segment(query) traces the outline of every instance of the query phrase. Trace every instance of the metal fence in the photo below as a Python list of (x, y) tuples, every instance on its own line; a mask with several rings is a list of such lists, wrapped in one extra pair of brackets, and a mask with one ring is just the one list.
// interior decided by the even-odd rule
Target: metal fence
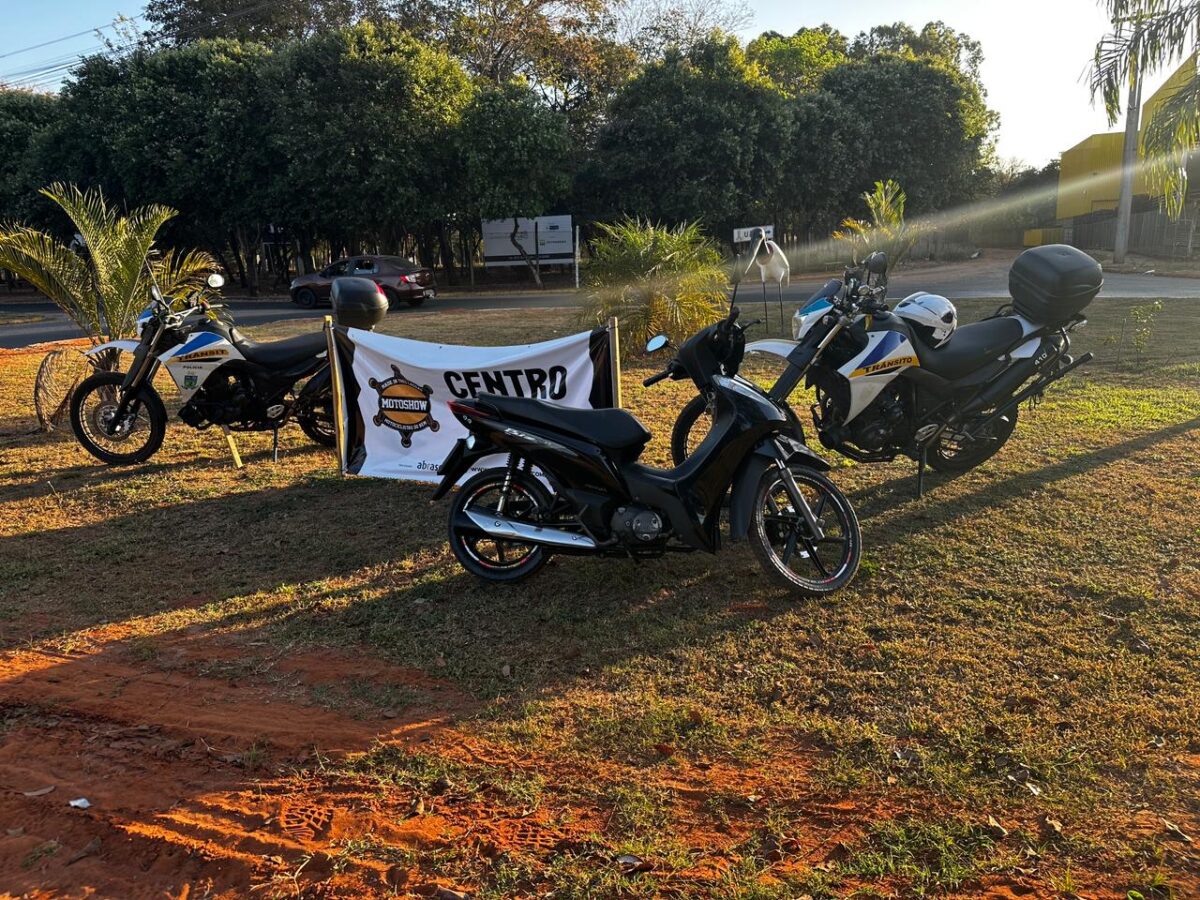
[[(1131, 219), (1129, 248), (1132, 252), (1151, 257), (1170, 258), (1193, 258), (1197, 253), (1196, 238), (1197, 215), (1194, 207), (1176, 220), (1157, 210), (1135, 213)], [(1085, 250), (1114, 250), (1116, 223), (1114, 215), (1075, 218), (1064, 230), (1064, 241)]]

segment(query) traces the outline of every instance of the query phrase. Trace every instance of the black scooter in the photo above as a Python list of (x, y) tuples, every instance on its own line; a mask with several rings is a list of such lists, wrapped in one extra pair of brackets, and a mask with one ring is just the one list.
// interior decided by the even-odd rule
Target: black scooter
[[(579, 410), (540, 400), (487, 395), (448, 404), (452, 412), (470, 431), (468, 438), (460, 439), (438, 471), (442, 479), (433, 499), (443, 497), (480, 459), (499, 453), (508, 455), (507, 466), (484, 469), (461, 487), (449, 513), (449, 541), (464, 569), (491, 583), (514, 582), (534, 574), (555, 554), (656, 557), (670, 551), (719, 550), (722, 504), (732, 488), (729, 507), (730, 538), (736, 541), (747, 536), (763, 567), (776, 579), (808, 596), (827, 595), (847, 585), (859, 567), (862, 541), (858, 521), (849, 501), (822, 472), (830, 466), (810, 450), (786, 435), (791, 426), (785, 411), (754, 384), (725, 374), (720, 360), (739, 358), (746, 342), (733, 305), (727, 318), (690, 337), (663, 371), (645, 380), (646, 387), (665, 379), (689, 379), (716, 398), (716, 423), (703, 443), (684, 463), (672, 470), (655, 469), (636, 462), (652, 434), (625, 410)], [(668, 345), (662, 336), (649, 342), (648, 353)]]

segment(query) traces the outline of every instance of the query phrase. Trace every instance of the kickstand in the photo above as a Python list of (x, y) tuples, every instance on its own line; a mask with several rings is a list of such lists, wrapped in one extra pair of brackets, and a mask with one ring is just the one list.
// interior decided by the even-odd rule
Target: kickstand
[(233, 436), (228, 426), (222, 426), (222, 430), (226, 439), (236, 469), (243, 469), (243, 463)]
[(917, 498), (922, 499), (924, 491), (924, 480), (927, 458), (927, 445), (922, 447), (918, 459), (917, 482)]
[(276, 427), (273, 431), (273, 463), (278, 464), (279, 460), (279, 444), (278, 439), (279, 431)]

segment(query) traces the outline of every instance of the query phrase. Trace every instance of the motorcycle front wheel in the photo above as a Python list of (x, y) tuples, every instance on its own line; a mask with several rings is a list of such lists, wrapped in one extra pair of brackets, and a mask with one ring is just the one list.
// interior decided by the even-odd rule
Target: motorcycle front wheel
[(793, 502), (782, 470), (772, 464), (763, 474), (756, 493), (749, 533), (750, 543), (762, 567), (778, 581), (807, 596), (825, 596), (844, 588), (855, 576), (862, 557), (862, 535), (856, 515), (849, 501), (832, 481), (822, 474), (806, 467), (793, 465), (787, 468), (797, 488), (821, 526), (822, 534), (817, 537)]
[(478, 473), (459, 488), (449, 514), (449, 540), (452, 551), (464, 569), (482, 580), (493, 583), (514, 583), (533, 575), (549, 561), (550, 553), (541, 545), (495, 539), (481, 531), (467, 515), (468, 510), (488, 516), (497, 516), (534, 523), (552, 508), (552, 500), (542, 483), (526, 472), (514, 471), (509, 482), (507, 468), (494, 468)]
[(166, 432), (167, 414), (163, 401), (150, 385), (139, 386), (121, 422), (114, 421), (125, 375), (119, 372), (99, 372), (82, 381), (71, 396), (70, 415), (73, 432), (80, 443), (92, 456), (109, 465), (128, 465), (147, 461), (161, 446)]

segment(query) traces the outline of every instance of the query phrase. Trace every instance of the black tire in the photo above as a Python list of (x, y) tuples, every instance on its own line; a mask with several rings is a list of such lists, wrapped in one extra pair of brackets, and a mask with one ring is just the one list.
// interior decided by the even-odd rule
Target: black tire
[(294, 293), (293, 300), (297, 306), (306, 309), (312, 309), (317, 306), (318, 300), (314, 291), (308, 288), (301, 288)]
[[(449, 513), (449, 542), (455, 556), (467, 572), (489, 583), (514, 583), (536, 574), (549, 560), (551, 554), (544, 546), (494, 540), (462, 524), (468, 506), (479, 506), (494, 512), (494, 508), (476, 501), (493, 493), (497, 500), (507, 474), (507, 468), (494, 468), (478, 473), (459, 488)], [(509, 500), (503, 515), (518, 519), (528, 517), (538, 512), (548, 512), (552, 504), (551, 497), (539, 480), (524, 472), (513, 472)], [(508, 552), (517, 552), (517, 557), (511, 561), (505, 558)]]
[[(110, 435), (104, 429), (104, 410), (114, 408), (125, 374), (118, 372), (99, 372), (81, 382), (71, 396), (70, 413), (72, 428), (80, 444), (93, 456), (109, 465), (130, 465), (144, 462), (153, 456), (161, 446), (166, 432), (167, 414), (164, 403), (152, 387), (144, 384), (139, 389), (129, 411), (134, 421), (123, 435)], [(146, 438), (140, 443), (133, 441), (129, 446), (136, 448), (123, 453), (111, 448), (122, 446), (142, 432)]]
[(422, 295), (418, 295), (416, 296), (410, 296), (407, 298), (407, 302), (410, 307), (420, 307), (425, 302), (426, 298)]
[(671, 449), (672, 459), (675, 466), (681, 465), (707, 434), (712, 424), (711, 398), (704, 395), (696, 395), (681, 411), (672, 429), (671, 438)]
[[(972, 439), (959, 442), (957, 434), (947, 431), (939, 440), (938, 444), (930, 449), (926, 460), (932, 469), (945, 474), (962, 474), (980, 465), (998, 452), (1011, 436), (1017, 424), (1018, 410), (1014, 407)], [(983, 412), (975, 421), (988, 414)], [(971, 419), (964, 424), (969, 428)]]
[(309, 407), (304, 412), (296, 414), (296, 420), (302, 431), (315, 443), (321, 446), (332, 448), (337, 446), (336, 428), (333, 416), (332, 390), (328, 386), (315, 397)]
[(788, 469), (816, 517), (823, 521), (824, 537), (815, 542), (802, 515), (791, 508), (780, 470), (773, 464), (764, 471), (756, 491), (748, 538), (760, 564), (774, 579), (806, 596), (816, 597), (829, 595), (845, 587), (855, 576), (862, 557), (862, 537), (857, 517), (848, 499), (830, 479), (813, 469), (793, 464)]

